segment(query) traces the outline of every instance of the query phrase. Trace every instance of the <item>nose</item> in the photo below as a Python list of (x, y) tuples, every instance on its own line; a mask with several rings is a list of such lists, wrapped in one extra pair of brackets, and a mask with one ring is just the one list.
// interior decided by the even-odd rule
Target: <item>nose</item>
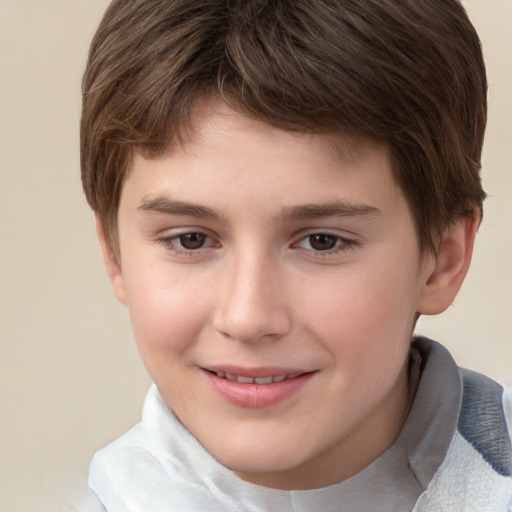
[(282, 273), (278, 265), (263, 256), (259, 257), (253, 255), (241, 255), (225, 266), (221, 273), (217, 277), (221, 281), (213, 323), (216, 330), (225, 336), (246, 343), (250, 343), (265, 339), (279, 339), (291, 329), (291, 318), (283, 285)]

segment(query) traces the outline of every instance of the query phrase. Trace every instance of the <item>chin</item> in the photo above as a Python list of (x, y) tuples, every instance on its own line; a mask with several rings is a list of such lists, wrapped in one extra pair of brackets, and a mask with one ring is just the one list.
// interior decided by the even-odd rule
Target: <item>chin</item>
[(248, 443), (229, 443), (229, 446), (219, 447), (215, 450), (209, 450), (216, 460), (224, 466), (234, 472), (241, 475), (248, 474), (260, 475), (266, 473), (276, 473), (288, 471), (302, 464), (306, 460), (306, 455), (298, 447), (287, 445), (286, 450), (282, 450), (285, 446), (284, 439), (280, 446), (276, 446), (275, 442), (267, 444), (264, 438), (256, 438)]

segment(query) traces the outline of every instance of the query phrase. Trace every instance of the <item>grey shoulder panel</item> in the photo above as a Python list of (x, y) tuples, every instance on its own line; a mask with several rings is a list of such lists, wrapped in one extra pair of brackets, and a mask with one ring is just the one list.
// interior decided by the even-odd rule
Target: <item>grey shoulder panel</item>
[(467, 370), (460, 370), (463, 383), (463, 395), (458, 424), (458, 431), (481, 455), (498, 474), (508, 477), (512, 475), (512, 448), (502, 404), (503, 387), (491, 379), (481, 374)]

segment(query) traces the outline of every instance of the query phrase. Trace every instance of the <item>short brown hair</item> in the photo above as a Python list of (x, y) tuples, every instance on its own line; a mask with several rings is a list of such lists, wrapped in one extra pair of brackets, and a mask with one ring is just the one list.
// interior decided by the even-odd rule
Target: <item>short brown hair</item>
[(88, 202), (101, 218), (113, 253), (117, 255), (117, 213), (121, 190), (135, 148), (154, 155), (166, 149), (189, 126), (191, 110), (198, 99), (217, 92), (235, 110), (285, 130), (317, 133), (342, 132), (385, 140), (391, 150), (395, 175), (412, 209), (422, 250), (435, 251), (444, 231), (455, 218), (480, 210), (485, 196), (480, 183), (480, 159), (486, 120), (486, 75), (479, 39), (459, 0), (114, 0), (106, 11), (93, 40), (83, 81), (83, 106), (81, 124), (81, 168), (83, 185)]

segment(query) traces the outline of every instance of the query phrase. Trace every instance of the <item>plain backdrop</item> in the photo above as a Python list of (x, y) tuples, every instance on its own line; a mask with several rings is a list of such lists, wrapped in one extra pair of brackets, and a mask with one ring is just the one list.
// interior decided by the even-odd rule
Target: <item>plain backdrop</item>
[[(117, 304), (109, 288), (95, 236), (93, 218), (82, 195), (79, 174), (78, 126), (80, 111), (80, 83), (90, 39), (107, 4), (105, 0), (0, 0), (0, 408), (0, 509), (5, 512), (71, 511), (72, 497), (84, 484), (92, 452), (122, 433), (139, 419), (142, 402), (150, 382), (138, 357), (125, 309)], [(460, 364), (487, 373), (502, 382), (512, 384), (512, 172), (512, 0), (464, 0), (466, 6), (480, 34), (488, 64), (490, 115), (485, 148), (483, 177), (488, 194), (484, 222), (479, 233), (471, 271), (455, 304), (442, 317), (422, 319), (418, 330), (445, 343)]]

